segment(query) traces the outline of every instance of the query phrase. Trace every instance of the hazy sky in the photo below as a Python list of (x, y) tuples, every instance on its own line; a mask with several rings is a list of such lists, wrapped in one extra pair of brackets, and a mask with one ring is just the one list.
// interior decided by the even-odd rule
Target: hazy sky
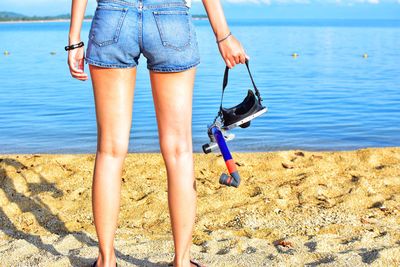
[[(400, 0), (299, 0), (221, 0), (227, 18), (361, 18), (400, 19)], [(0, 11), (11, 11), (28, 15), (54, 15), (70, 13), (71, 0), (22, 0), (18, 1), (12, 0), (0, 0)], [(205, 10), (202, 4), (201, 0), (192, 0), (192, 14), (205, 14)], [(88, 0), (88, 6), (85, 14), (93, 14), (96, 4), (96, 0)]]

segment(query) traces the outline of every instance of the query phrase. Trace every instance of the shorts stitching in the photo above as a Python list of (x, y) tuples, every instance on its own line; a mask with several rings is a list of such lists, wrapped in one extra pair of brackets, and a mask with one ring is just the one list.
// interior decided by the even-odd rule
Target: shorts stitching
[(153, 67), (147, 66), (148, 69), (153, 71), (164, 72), (174, 72), (186, 70), (191, 68), (199, 64), (200, 64), (200, 60), (196, 61), (196, 62), (189, 65), (183, 66), (185, 67)]
[(115, 3), (125, 5), (132, 6), (136, 6), (136, 3), (129, 2), (121, 0), (97, 0), (98, 3), (102, 2), (103, 3)]
[(183, 7), (187, 8), (187, 6), (183, 3), (178, 2), (176, 3), (171, 3), (159, 4), (153, 5), (155, 4), (149, 5), (145, 5), (144, 4), (143, 9), (155, 9), (160, 8), (177, 7)]
[[(152, 4), (148, 5), (144, 4), (142, 7), (142, 9), (150, 9), (159, 8), (178, 7), (184, 7), (189, 9), (184, 2), (170, 2), (172, 3), (156, 4)], [(102, 2), (115, 3), (134, 7), (138, 7), (137, 3), (134, 3), (121, 0), (97, 0), (97, 2)]]
[(86, 62), (89, 64), (101, 67), (116, 68), (127, 68), (136, 67), (137, 65), (136, 63), (126, 64), (109, 64), (96, 61), (89, 58), (85, 57)]
[(123, 10), (128, 8), (124, 7), (120, 7), (110, 6), (106, 6), (98, 5), (96, 8), (96, 9), (103, 10), (119, 11), (123, 11)]

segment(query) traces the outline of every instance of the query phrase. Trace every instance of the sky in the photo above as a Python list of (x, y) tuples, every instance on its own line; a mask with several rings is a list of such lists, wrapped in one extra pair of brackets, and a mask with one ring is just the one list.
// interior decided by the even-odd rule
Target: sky
[[(400, 0), (298, 0), (221, 0), (222, 5), (227, 19), (246, 18), (255, 18), (259, 19), (263, 18), (276, 19), (296, 19), (300, 18), (315, 19), (400, 19)], [(70, 13), (71, 5), (72, 0), (22, 0), (18, 1), (12, 0), (0, 0), (0, 11), (10, 11), (32, 16), (33, 15), (43, 16), (44, 15), (57, 15)], [(192, 0), (192, 14), (206, 14), (204, 7), (201, 0)], [(96, 0), (88, 0), (88, 5), (86, 11), (86, 15), (92, 15), (96, 6)]]

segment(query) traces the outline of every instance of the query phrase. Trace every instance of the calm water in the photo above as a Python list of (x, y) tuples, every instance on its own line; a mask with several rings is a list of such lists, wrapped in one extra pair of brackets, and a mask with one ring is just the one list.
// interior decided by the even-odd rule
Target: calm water
[[(230, 25), (231, 31), (242, 43), (250, 57), (250, 68), (269, 112), (254, 120), (248, 129), (234, 128), (236, 138), (228, 144), (232, 151), (264, 151), (294, 149), (321, 150), (336, 150), (369, 147), (400, 146), (400, 21), (310, 21), (304, 20), (282, 21), (249, 21), (231, 20)], [(93, 94), (90, 81), (82, 82), (71, 78), (66, 63), (67, 55), (63, 48), (67, 42), (69, 22), (50, 22), (46, 23), (28, 23), (0, 24), (0, 153), (96, 153), (96, 121)], [(208, 21), (195, 21), (202, 61), (198, 68), (193, 99), (193, 143), (195, 152), (201, 152), (201, 145), (208, 141), (207, 126), (214, 119), (219, 107), (224, 64), (220, 56)], [(142, 54), (139, 64), (129, 152), (159, 152), (158, 133), (146, 62)], [(237, 65), (230, 73), (230, 82), (224, 97), (224, 107), (230, 107), (241, 102), (251, 84), (244, 65)], [(83, 22), (82, 39), (86, 41), (91, 22)], [(297, 59), (290, 57), (295, 52), (300, 55)], [(10, 52), (9, 56), (2, 55), (5, 50)], [(370, 56), (366, 59), (362, 57), (365, 52)]]

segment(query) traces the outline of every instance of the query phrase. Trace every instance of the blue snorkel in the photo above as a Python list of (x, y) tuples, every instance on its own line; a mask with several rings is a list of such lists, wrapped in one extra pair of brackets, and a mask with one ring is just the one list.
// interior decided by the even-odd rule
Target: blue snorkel
[(215, 122), (215, 124), (209, 127), (209, 136), (212, 141), (208, 144), (203, 145), (203, 152), (207, 154), (214, 150), (218, 147), (224, 159), (225, 163), (230, 175), (225, 174), (227, 173), (222, 173), (219, 180), (219, 183), (224, 185), (238, 187), (240, 183), (240, 177), (234, 161), (227, 145), (225, 138), (231, 140), (234, 138), (234, 134), (226, 137), (224, 136), (225, 130), (221, 129), (219, 124)]

